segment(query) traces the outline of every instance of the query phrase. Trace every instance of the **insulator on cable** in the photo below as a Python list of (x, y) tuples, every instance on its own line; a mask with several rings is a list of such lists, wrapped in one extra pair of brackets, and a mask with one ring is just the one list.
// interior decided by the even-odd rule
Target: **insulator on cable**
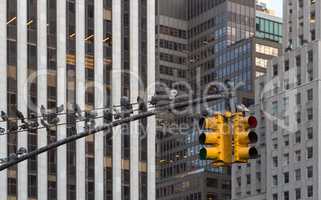
[(8, 119), (8, 115), (3, 111), (1, 111), (1, 118), (3, 121), (7, 121)]

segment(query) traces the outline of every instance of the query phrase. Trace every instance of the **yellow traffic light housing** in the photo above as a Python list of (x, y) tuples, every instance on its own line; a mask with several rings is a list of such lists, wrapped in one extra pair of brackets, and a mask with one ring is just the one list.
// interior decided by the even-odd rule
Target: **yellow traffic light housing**
[(243, 113), (236, 113), (234, 116), (233, 126), (234, 132), (234, 162), (243, 163), (248, 162), (249, 159), (252, 159), (257, 157), (258, 156), (258, 152), (256, 148), (255, 147), (251, 147), (248, 145), (255, 143), (256, 143), (258, 138), (256, 133), (250, 129), (257, 127), (257, 122), (256, 118), (252, 116), (248, 117), (245, 117)]
[(223, 114), (215, 114), (213, 117), (203, 118), (200, 119), (199, 124), (201, 129), (206, 129), (206, 131), (202, 133), (199, 137), (199, 143), (206, 146), (200, 149), (199, 155), (201, 160), (213, 160), (215, 165), (223, 165), (232, 163), (231, 142), (231, 138), (229, 126), (228, 122)]

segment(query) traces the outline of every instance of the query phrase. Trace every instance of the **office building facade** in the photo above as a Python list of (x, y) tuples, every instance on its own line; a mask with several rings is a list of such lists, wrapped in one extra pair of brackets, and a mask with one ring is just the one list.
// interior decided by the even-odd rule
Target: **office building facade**
[[(257, 129), (260, 139), (261, 165), (258, 169), (261, 173), (261, 179), (260, 183), (252, 178), (252, 182), (245, 187), (248, 191), (258, 193), (245, 196), (244, 199), (270, 199), (277, 200), (282, 199), (286, 200), (293, 199), (320, 199), (320, 164), (317, 158), (318, 156), (320, 140), (317, 133), (319, 132), (319, 86), (318, 81), (320, 78), (319, 62), (320, 54), (319, 27), (320, 19), (319, 15), (320, 11), (320, 1), (293, 1), (291, 0), (283, 2), (284, 18), (283, 30), (284, 34), (283, 45), (284, 52), (282, 56), (272, 59), (268, 65), (266, 75), (259, 78), (256, 82), (256, 92), (257, 90), (255, 110), (259, 125)], [(257, 168), (257, 163), (251, 162), (251, 170)], [(265, 189), (260, 192), (254, 190), (259, 185)], [(253, 171), (252, 176), (256, 173)], [(235, 195), (236, 199), (240, 199)]]
[[(0, 21), (1, 31), (0, 41), (1, 49), (1, 109), (9, 115), (9, 121), (2, 121), (0, 126), (7, 130), (24, 123), (17, 119), (17, 109), (29, 120), (34, 116), (40, 116), (40, 108), (42, 104), (48, 111), (64, 104), (63, 115), (59, 116), (59, 124), (48, 131), (40, 125), (39, 129), (0, 135), (0, 158), (7, 158), (21, 148), (31, 151), (80, 132), (84, 131), (84, 122), (77, 121), (72, 117), (73, 105), (78, 104), (81, 110), (98, 110), (98, 116), (102, 115), (102, 108), (112, 108), (120, 103), (120, 98), (125, 95), (134, 103), (139, 95), (147, 99), (155, 93), (155, 88), (147, 86), (155, 84), (155, 0), (82, 0), (78, 1), (70, 0), (53, 1), (39, 0), (18, 1), (14, 0), (2, 0)], [(128, 199), (155, 199), (155, 117), (150, 117), (144, 121), (132, 122), (125, 128), (116, 127), (110, 132), (101, 132), (45, 153), (0, 172), (0, 198), (11, 200), (39, 199), (43, 200)], [(104, 123), (103, 118), (95, 119), (96, 127)], [(147, 130), (149, 134), (141, 134)]]

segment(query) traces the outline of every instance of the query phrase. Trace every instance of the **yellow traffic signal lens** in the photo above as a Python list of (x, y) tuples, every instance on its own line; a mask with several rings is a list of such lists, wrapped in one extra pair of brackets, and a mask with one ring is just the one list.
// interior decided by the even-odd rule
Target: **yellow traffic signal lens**
[(248, 135), (249, 143), (252, 144), (257, 142), (258, 138), (257, 134), (255, 133), (257, 132), (251, 131), (250, 131)]
[(202, 145), (204, 145), (206, 140), (206, 135), (207, 134), (203, 133), (199, 136), (199, 143)]
[(200, 148), (199, 154), (200, 160), (207, 160), (207, 152), (206, 148), (202, 148), (201, 150)]

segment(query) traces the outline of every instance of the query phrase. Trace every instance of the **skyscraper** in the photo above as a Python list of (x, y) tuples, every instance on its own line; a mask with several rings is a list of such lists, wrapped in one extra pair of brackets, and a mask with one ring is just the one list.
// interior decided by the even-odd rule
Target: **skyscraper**
[(320, 85), (317, 83), (320, 78), (319, 68), (320, 48), (319, 33), (320, 15), (320, 1), (295, 1), (289, 0), (284, 2), (284, 7), (283, 30), (284, 34), (283, 47), (284, 52), (282, 56), (272, 59), (267, 68), (267, 74), (259, 79), (256, 84), (256, 89), (257, 93), (255, 110), (259, 125), (258, 130), (263, 145), (261, 146), (262, 154), (262, 184), (265, 188), (265, 192), (261, 193), (260, 197), (254, 195), (245, 199), (270, 199), (275, 200), (282, 199), (286, 200), (295, 199), (320, 199), (320, 182), (319, 169), (320, 164), (318, 161), (320, 140), (318, 135), (319, 129), (319, 97)]
[[(81, 110), (97, 110), (98, 116), (102, 115), (102, 108), (118, 109), (121, 97), (126, 96), (134, 103), (139, 95), (147, 100), (155, 92), (155, 88), (147, 87), (155, 83), (155, 0), (135, 0), (61, 0), (57, 1), (35, 0), (18, 1), (14, 0), (2, 0), (0, 22), (1, 32), (0, 42), (1, 50), (0, 61), (1, 59), (0, 110), (8, 113), (9, 121), (2, 121), (0, 126), (7, 130), (23, 124), (23, 120), (17, 120), (17, 110), (23, 114), (28, 121), (35, 116), (40, 116), (41, 105), (49, 111), (64, 104), (63, 114), (59, 116), (58, 125), (48, 131), (41, 126), (36, 130), (25, 130), (0, 136), (0, 158), (10, 157), (22, 147), (31, 151), (84, 130), (84, 122), (75, 121), (73, 105), (78, 104)], [(155, 199), (155, 118), (151, 117), (144, 121), (130, 123), (127, 129), (117, 127), (111, 132), (102, 132), (66, 145), (23, 162), (0, 173), (0, 199), (76, 200), (85, 199)], [(97, 126), (103, 124), (104, 120), (100, 118), (95, 120)], [(147, 135), (141, 133), (149, 130)]]

